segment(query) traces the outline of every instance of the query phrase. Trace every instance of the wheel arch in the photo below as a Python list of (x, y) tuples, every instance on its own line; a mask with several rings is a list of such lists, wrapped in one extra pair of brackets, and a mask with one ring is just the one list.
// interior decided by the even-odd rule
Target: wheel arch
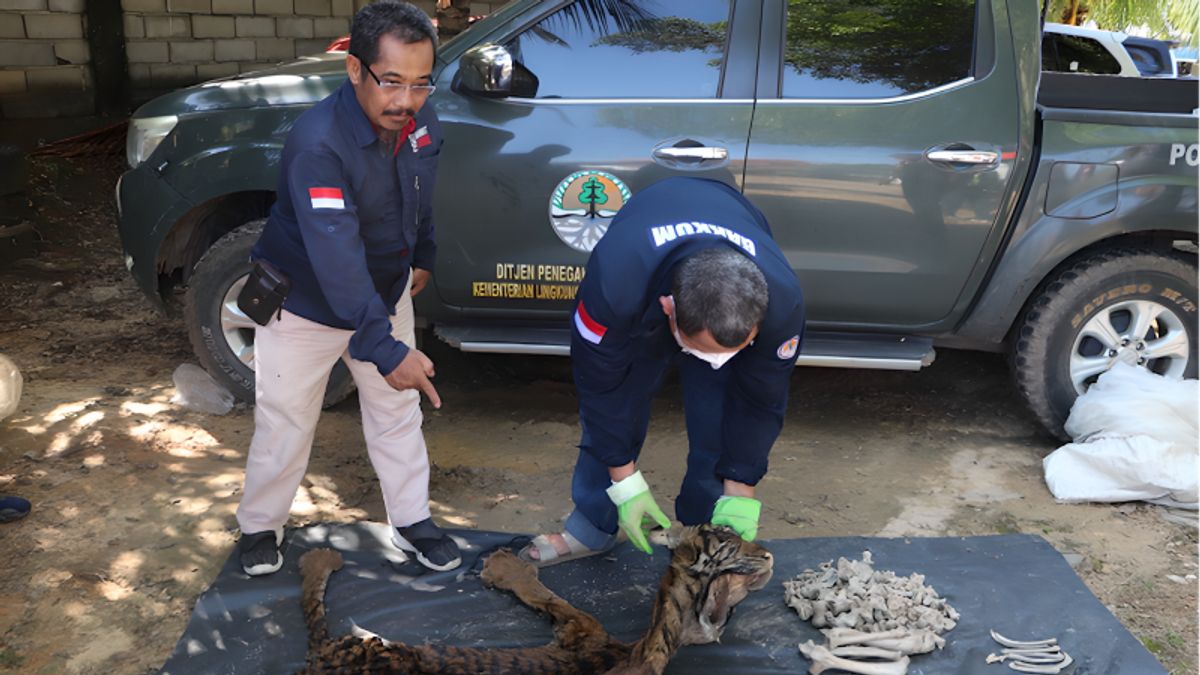
[(1057, 278), (1063, 271), (1075, 265), (1078, 261), (1091, 256), (1100, 251), (1120, 249), (1145, 249), (1163, 252), (1174, 250), (1187, 250), (1179, 245), (1189, 241), (1193, 252), (1197, 242), (1197, 234), (1177, 231), (1156, 230), (1152, 231), (1125, 233), (1098, 240), (1076, 251), (1060, 261), (1043, 274), (1036, 284), (1032, 285), (1009, 319), (1007, 328), (1003, 334), (1003, 343), (1010, 343), (1014, 332), (1019, 327), (1022, 318), (1030, 306), (1053, 280)]
[(196, 264), (216, 241), (226, 234), (249, 221), (266, 217), (275, 198), (275, 192), (266, 190), (241, 190), (218, 195), (202, 202), (188, 211), (172, 225), (160, 244), (155, 265), (158, 276), (158, 289), (160, 296), (166, 299), (171, 298), (171, 289), (177, 284), (186, 284)]
[(1091, 231), (1092, 236), (1083, 241), (1061, 234), (1062, 225), (1053, 223), (1040, 233), (1031, 233), (1009, 247), (974, 307), (955, 332), (954, 339), (946, 344), (961, 344), (998, 352), (1007, 344), (1029, 305), (1059, 273), (1081, 259), (1101, 250), (1115, 248), (1143, 248), (1166, 251), (1189, 245), (1194, 252), (1197, 242), (1197, 232), (1172, 228), (1114, 231), (1109, 228), (1099, 228)]

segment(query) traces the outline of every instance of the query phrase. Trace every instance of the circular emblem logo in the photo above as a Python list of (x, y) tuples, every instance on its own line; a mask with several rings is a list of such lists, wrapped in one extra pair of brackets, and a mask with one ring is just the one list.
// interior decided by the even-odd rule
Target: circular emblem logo
[(586, 253), (591, 251), (606, 231), (610, 221), (632, 195), (626, 184), (614, 175), (599, 171), (580, 171), (569, 175), (558, 184), (550, 199), (549, 216), (552, 227), (559, 238), (571, 248)]
[(783, 360), (788, 360), (795, 357), (799, 343), (799, 335), (796, 335), (782, 343), (777, 350), (778, 357)]

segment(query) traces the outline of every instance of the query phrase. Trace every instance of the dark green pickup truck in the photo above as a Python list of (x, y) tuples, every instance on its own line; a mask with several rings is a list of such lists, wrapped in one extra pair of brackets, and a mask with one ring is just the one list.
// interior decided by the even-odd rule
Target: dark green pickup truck
[[(1170, 376), (1197, 376), (1197, 82), (1040, 73), (1040, 10), (1033, 0), (845, 0), (657, 0), (634, 3), (516, 0), (441, 47), (432, 99), (446, 134), (434, 204), (440, 255), (431, 287), (419, 297), (418, 312), (438, 336), (464, 351), (567, 354), (569, 310), (589, 252), (623, 202), (654, 181), (677, 173), (712, 177), (737, 187), (764, 211), (805, 288), (810, 324), (799, 365), (916, 370), (933, 361), (936, 346), (1010, 352), (1017, 385), (1042, 423), (1057, 434), (1074, 398), (1116, 361), (1135, 363)], [(297, 116), (344, 81), (344, 53), (330, 53), (180, 90), (143, 105), (131, 123), (128, 171), (117, 188), (128, 268), (153, 301), (163, 306), (177, 284), (187, 285), (186, 317), (200, 362), (242, 398), (253, 398), (253, 327), (232, 302), (248, 267), (248, 252), (272, 203), (281, 148)], [(331, 399), (344, 392), (345, 378), (333, 378)]]

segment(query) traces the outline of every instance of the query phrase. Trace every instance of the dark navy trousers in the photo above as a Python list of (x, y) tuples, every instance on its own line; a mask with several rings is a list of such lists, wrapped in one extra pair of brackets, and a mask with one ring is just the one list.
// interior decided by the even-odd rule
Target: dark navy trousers
[[(689, 445), (687, 468), (675, 505), (676, 519), (684, 525), (696, 525), (709, 522), (716, 500), (724, 493), (723, 480), (715, 475), (715, 467), (722, 455), (722, 414), (726, 386), (732, 369), (729, 364), (717, 370), (698, 358), (681, 352), (671, 340), (672, 350), (665, 353), (657, 351), (634, 361), (629, 377), (636, 378), (645, 385), (637, 388), (644, 397), (637, 407), (639, 416), (634, 422), (633, 450), (635, 458), (640, 455), (647, 431), (653, 397), (659, 390), (668, 367), (674, 365), (679, 368)], [(586, 425), (582, 432), (579, 454), (573, 476), (572, 493), (575, 509), (566, 521), (565, 530), (591, 549), (607, 548), (613, 543), (618, 527), (617, 510), (605, 491), (611, 484), (607, 465), (595, 459), (587, 450), (590, 441)], [(664, 487), (651, 485), (652, 494), (658, 494)]]

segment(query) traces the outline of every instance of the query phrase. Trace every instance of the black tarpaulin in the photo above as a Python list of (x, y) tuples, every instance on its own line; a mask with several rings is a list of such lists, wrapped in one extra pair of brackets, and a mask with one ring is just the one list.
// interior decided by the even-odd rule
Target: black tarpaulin
[[(1148, 675), (1167, 672), (1089, 591), (1058, 552), (1040, 537), (1029, 535), (895, 539), (854, 537), (769, 540), (762, 543), (775, 554), (774, 576), (768, 586), (747, 598), (737, 609), (719, 644), (685, 647), (670, 664), (667, 673), (804, 673), (809, 665), (796, 647), (807, 639), (823, 642), (822, 635), (784, 604), (782, 582), (839, 556), (858, 560), (865, 549), (871, 551), (875, 568), (903, 575), (919, 572), (962, 615), (958, 626), (947, 634), (944, 651), (912, 657), (909, 674), (1001, 675), (1014, 672), (1001, 664), (986, 665), (985, 656), (1001, 648), (990, 639), (989, 628), (1019, 641), (1056, 637), (1077, 664), (1064, 672), (1079, 675)], [(326, 596), (332, 635), (342, 635), (357, 626), (393, 641), (484, 647), (536, 646), (552, 641), (550, 622), (505, 592), (483, 588), (477, 576), (480, 554), (512, 542), (515, 535), (467, 530), (452, 531), (463, 550), (464, 566), (448, 573), (428, 573), (391, 547), (386, 525), (365, 523), (311, 527), (288, 532), (283, 570), (269, 577), (247, 578), (232, 554), (212, 586), (200, 597), (185, 632), (162, 671), (171, 675), (194, 673), (284, 673), (297, 671), (304, 663), (307, 635), (300, 607), (298, 557), (311, 548), (328, 547), (340, 550), (347, 564), (331, 577)], [(647, 557), (624, 543), (611, 553), (540, 570), (545, 585), (579, 608), (593, 614), (619, 639), (634, 641), (646, 627), (659, 578), (670, 556), (664, 548)]]

